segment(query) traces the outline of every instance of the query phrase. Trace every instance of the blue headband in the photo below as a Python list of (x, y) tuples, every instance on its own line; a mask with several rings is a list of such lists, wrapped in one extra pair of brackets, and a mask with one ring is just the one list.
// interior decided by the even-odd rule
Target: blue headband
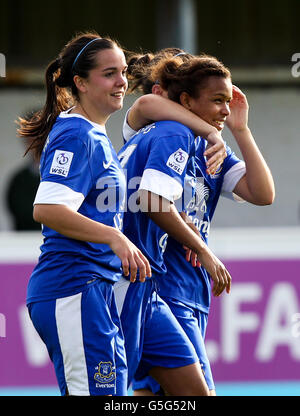
[(91, 40), (79, 51), (79, 52), (76, 57), (72, 65), (72, 72), (73, 70), (75, 65), (78, 59), (84, 50), (92, 43), (97, 40), (103, 39), (101, 38), (95, 38)]
[(185, 52), (179, 52), (181, 53), (177, 53), (177, 54), (173, 56), (175, 57), (183, 55), (187, 55), (186, 54)]

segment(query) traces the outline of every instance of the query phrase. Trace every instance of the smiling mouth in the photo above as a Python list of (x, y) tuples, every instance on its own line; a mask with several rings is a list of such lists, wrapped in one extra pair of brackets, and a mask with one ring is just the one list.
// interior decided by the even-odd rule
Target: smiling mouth
[(116, 98), (123, 98), (124, 94), (123, 92), (119, 92), (111, 94), (111, 96), (115, 97)]
[(215, 120), (215, 124), (217, 125), (219, 129), (223, 129), (224, 127), (225, 120), (221, 121), (219, 121)]

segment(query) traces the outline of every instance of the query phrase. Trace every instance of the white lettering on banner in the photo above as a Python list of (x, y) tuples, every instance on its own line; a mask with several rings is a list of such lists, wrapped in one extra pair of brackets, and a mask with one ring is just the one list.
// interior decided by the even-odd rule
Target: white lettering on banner
[(0, 337), (2, 338), (6, 337), (6, 319), (4, 314), (0, 313)]
[(260, 285), (256, 283), (242, 283), (244, 284), (235, 283), (229, 296), (223, 296), (220, 320), (221, 318), (221, 336), (222, 354), (224, 361), (231, 362), (235, 361), (239, 358), (240, 350), (240, 334), (243, 332), (253, 332), (258, 328), (259, 322), (259, 317), (256, 313), (246, 312), (240, 312), (240, 304), (244, 302), (256, 302), (262, 297), (262, 290)]
[(291, 320), (293, 322), (292, 327), (292, 336), (296, 338), (299, 338), (300, 336), (300, 313), (295, 313), (297, 314), (292, 315)]
[(34, 327), (30, 319), (26, 305), (22, 305), (19, 309), (19, 315), (21, 331), (23, 336), (25, 353), (27, 360), (29, 364), (36, 367), (40, 367), (48, 364), (49, 360), (49, 356), (46, 347), (39, 336)]
[(292, 284), (284, 282), (276, 284), (273, 286), (267, 305), (262, 328), (255, 353), (256, 358), (261, 361), (268, 361), (272, 360), (276, 352), (276, 348), (280, 345), (284, 345), (289, 347), (290, 352), (292, 359), (300, 359), (300, 340), (292, 336), (291, 331), (291, 318), (299, 309), (297, 295)]

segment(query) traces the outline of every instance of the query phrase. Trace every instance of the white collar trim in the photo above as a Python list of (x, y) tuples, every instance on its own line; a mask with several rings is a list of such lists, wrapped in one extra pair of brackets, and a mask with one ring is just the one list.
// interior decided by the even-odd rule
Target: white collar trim
[(106, 128), (103, 126), (97, 123), (93, 122), (80, 114), (74, 113), (70, 114), (69, 112), (75, 107), (73, 107), (69, 109), (60, 113), (59, 116), (61, 118), (70, 118), (75, 117), (83, 119), (90, 123), (92, 125), (106, 135), (107, 135)]

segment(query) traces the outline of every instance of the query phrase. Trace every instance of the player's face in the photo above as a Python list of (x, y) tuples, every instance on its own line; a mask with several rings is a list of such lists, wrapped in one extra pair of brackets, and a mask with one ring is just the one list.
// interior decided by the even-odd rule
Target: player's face
[(127, 81), (126, 74), (127, 66), (124, 54), (122, 50), (116, 47), (112, 49), (106, 49), (98, 52), (95, 58), (97, 62), (97, 67), (91, 70), (88, 77), (85, 81), (86, 91), (86, 98), (90, 101), (92, 105), (96, 107), (100, 114), (107, 117), (114, 112), (122, 108), (124, 96), (127, 89)]
[(188, 97), (189, 103), (189, 109), (205, 121), (215, 127), (220, 131), (224, 128), (224, 123), (230, 112), (229, 104), (232, 98), (232, 83), (230, 79), (216, 76), (210, 76), (207, 80), (205, 86), (199, 90), (199, 94), (198, 98)]

